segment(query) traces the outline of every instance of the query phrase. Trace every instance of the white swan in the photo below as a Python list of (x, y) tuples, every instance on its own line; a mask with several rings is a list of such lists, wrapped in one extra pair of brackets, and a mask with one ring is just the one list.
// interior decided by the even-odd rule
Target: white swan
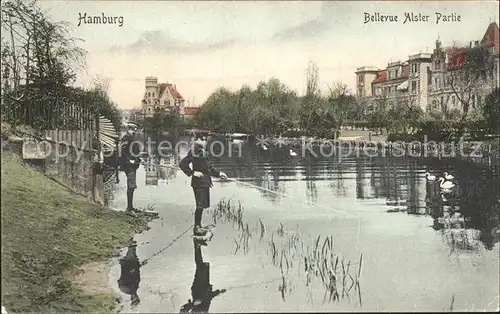
[(432, 175), (428, 172), (426, 172), (425, 175), (426, 180), (429, 181), (434, 181), (436, 180), (436, 176), (434, 175)]
[(451, 191), (455, 186), (455, 184), (454, 183), (450, 181), (446, 181), (442, 176), (439, 180), (440, 184), (440, 188), (443, 190)]
[(449, 180), (450, 181), (454, 179), (454, 176), (450, 174), (447, 173), (449, 172), (444, 172), (444, 176), (445, 180)]
[(263, 145), (262, 148), (265, 152), (266, 151), (268, 150), (268, 147), (265, 145)]
[(296, 154), (291, 148), (289, 151), (290, 156), (297, 156), (297, 152)]

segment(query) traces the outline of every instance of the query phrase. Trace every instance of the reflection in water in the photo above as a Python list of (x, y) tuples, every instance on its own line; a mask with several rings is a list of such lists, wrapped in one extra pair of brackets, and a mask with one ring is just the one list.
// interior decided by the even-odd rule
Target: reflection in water
[(137, 291), (139, 287), (140, 279), (140, 267), (142, 266), (138, 259), (136, 251), (137, 243), (134, 241), (132, 241), (128, 248), (126, 255), (120, 259), (121, 275), (118, 281), (119, 289), (124, 293), (131, 296), (131, 302), (132, 306), (136, 306), (140, 301)]
[(148, 185), (153, 185), (157, 186), (159, 177), (158, 171), (159, 167), (158, 166), (158, 162), (157, 158), (153, 157), (149, 157), (144, 164), (145, 170), (145, 184)]
[(175, 179), (178, 168), (178, 164), (180, 160), (179, 155), (170, 154), (166, 154), (164, 152), (162, 158), (154, 156), (149, 157), (144, 161), (143, 165), (145, 169), (145, 184), (158, 186), (159, 183), (166, 184), (168, 183), (168, 180)]
[[(391, 207), (388, 211), (400, 214), (404, 212), (411, 215), (428, 215), (432, 220), (431, 226), (436, 230), (444, 231), (447, 225), (442, 222), (458, 212), (464, 221), (463, 228), (478, 230), (482, 242), (487, 249), (491, 249), (498, 242), (498, 227), (499, 221), (498, 208), (499, 190), (498, 181), (499, 177), (498, 166), (483, 165), (452, 159), (418, 158), (371, 157), (361, 154), (348, 157), (335, 155), (328, 157), (297, 156), (292, 158), (288, 153), (289, 147), (270, 147), (266, 152), (257, 146), (243, 145), (241, 152), (230, 151), (212, 158), (214, 164), (231, 177), (262, 187), (259, 191), (266, 200), (275, 203), (283, 196), (265, 190), (286, 194), (285, 187), (291, 186), (285, 181), (307, 181), (302, 185), (306, 190), (307, 201), (314, 203), (318, 201), (318, 197), (337, 198), (349, 197), (350, 189), (356, 189), (355, 197), (359, 199), (372, 198), (382, 198)], [(452, 193), (440, 193), (448, 191), (442, 189), (439, 182), (428, 183), (424, 177), (426, 171), (440, 178), (446, 171), (455, 177)], [(317, 196), (325, 191), (319, 189), (316, 181), (327, 180), (333, 194)], [(222, 149), (219, 144), (213, 148)]]
[(314, 174), (313, 170), (312, 165), (310, 162), (306, 162), (306, 166), (305, 168), (306, 172), (306, 176), (307, 200), (309, 203), (313, 204), (317, 203), (318, 196), (317, 193), (316, 183), (314, 179)]
[(454, 183), (457, 185), (450, 191), (442, 189), (442, 181), (428, 181), (426, 185), (426, 212), (431, 215), (433, 222), (432, 227), (442, 233), (452, 251), (466, 251), (477, 250), (483, 247), (491, 251), (495, 244), (499, 242), (498, 223), (499, 214), (498, 193), (498, 181), (493, 176), (495, 169), (490, 169), (468, 164), (467, 167), (456, 167)]
[(193, 283), (191, 288), (192, 300), (188, 300), (186, 304), (181, 307), (180, 312), (208, 312), (213, 298), (227, 291), (224, 289), (218, 289), (214, 291), (213, 287), (210, 283), (210, 264), (203, 261), (201, 249), (201, 242), (194, 240), (194, 256), (196, 267)]

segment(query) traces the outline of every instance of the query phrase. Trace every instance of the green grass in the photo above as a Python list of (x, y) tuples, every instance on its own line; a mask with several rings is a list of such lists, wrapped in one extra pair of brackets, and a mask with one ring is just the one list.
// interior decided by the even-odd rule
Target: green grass
[(75, 273), (76, 267), (92, 261), (105, 261), (118, 251), (135, 232), (140, 232), (147, 225), (146, 218), (134, 219), (122, 213), (112, 211), (70, 192), (23, 163), (21, 159), (13, 154), (3, 152), (1, 160), (1, 213), (2, 235), (2, 303), (9, 312), (109, 312), (114, 309), (116, 297), (112, 293), (99, 295), (87, 295), (73, 285), (67, 273)]

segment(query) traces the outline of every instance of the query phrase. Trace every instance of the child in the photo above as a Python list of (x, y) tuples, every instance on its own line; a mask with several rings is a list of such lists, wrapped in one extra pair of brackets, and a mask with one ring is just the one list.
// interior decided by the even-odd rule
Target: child
[[(202, 138), (198, 138), (195, 142), (192, 149), (188, 153), (188, 155), (181, 160), (179, 165), (181, 170), (188, 176), (192, 177), (191, 183), (194, 193), (196, 202), (196, 206), (194, 222), (193, 234), (197, 236), (202, 236), (206, 234), (208, 230), (201, 227), (201, 222), (203, 210), (210, 207), (210, 188), (213, 186), (211, 176), (226, 180), (227, 178), (226, 174), (216, 170), (211, 166), (206, 149), (206, 140)], [(192, 165), (192, 169), (190, 168), (190, 164)]]

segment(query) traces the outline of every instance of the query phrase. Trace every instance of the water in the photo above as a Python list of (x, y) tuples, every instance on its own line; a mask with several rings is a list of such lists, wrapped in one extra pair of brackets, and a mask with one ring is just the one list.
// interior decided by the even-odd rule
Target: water
[[(185, 153), (168, 155), (161, 163), (169, 167), (151, 164), (138, 170), (137, 206), (153, 204), (161, 216), (151, 224), (151, 229), (138, 237), (137, 256), (142, 261), (168, 246), (141, 268), (141, 279), (138, 294), (142, 302), (131, 308), (129, 297), (124, 295), (124, 312), (176, 312), (196, 296), (192, 294), (193, 277), (199, 290), (201, 266), (196, 270), (194, 253), (201, 254), (204, 262), (210, 264), (209, 279), (213, 290), (227, 289), (201, 305), (213, 312), (282, 311), (431, 311), (468, 310), (494, 310), (498, 308), (499, 282), (499, 209), (498, 168), (454, 160), (368, 157), (328, 158), (305, 158), (288, 156), (288, 148), (265, 150), (245, 145), (242, 155), (213, 157), (213, 166), (242, 183), (216, 181), (211, 195), (212, 205), (226, 198), (242, 204), (244, 224), (248, 223), (251, 237), (247, 239), (238, 227), (222, 221), (217, 221), (214, 239), (198, 252), (190, 238), (194, 200), (189, 178), (174, 166)], [(335, 254), (352, 263), (350, 273), (358, 273), (361, 253), (363, 257), (359, 285), (347, 281), (345, 290), (337, 281), (338, 301), (323, 301), (326, 289), (316, 278), (307, 286), (302, 256), (285, 250), (295, 265), (286, 268), (273, 265), (269, 245), (271, 240), (284, 247), (276, 232), (271, 236), (271, 231), (280, 229), (280, 223), (285, 233), (284, 238), (295, 234), (303, 245), (313, 247), (315, 239), (320, 236), (321, 246), (326, 236), (333, 237)], [(426, 183), (425, 171), (438, 175), (446, 171), (456, 177), (456, 188), (443, 198), (434, 185)], [(112, 206), (123, 209), (126, 200), (123, 190), (125, 179), (122, 173), (119, 189)], [(206, 210), (203, 217), (203, 224), (212, 223), (213, 210)], [(120, 266), (115, 266), (110, 275), (115, 283), (120, 275)], [(267, 233), (260, 239), (259, 218), (265, 226)], [(187, 230), (186, 234), (171, 242)]]

